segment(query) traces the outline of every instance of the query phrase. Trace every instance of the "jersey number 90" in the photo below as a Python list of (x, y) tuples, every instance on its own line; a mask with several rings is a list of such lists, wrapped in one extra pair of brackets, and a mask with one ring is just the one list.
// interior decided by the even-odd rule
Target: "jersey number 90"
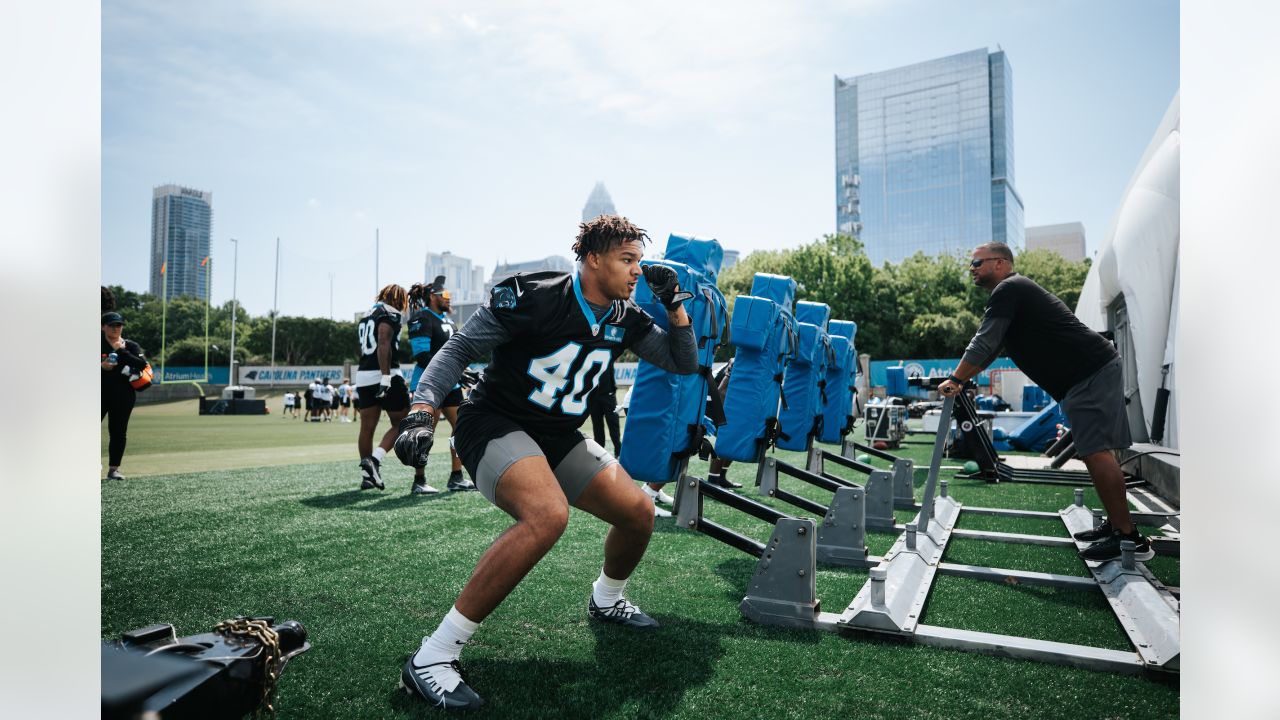
[[(561, 394), (568, 382), (570, 369), (583, 349), (581, 344), (570, 342), (554, 353), (531, 360), (527, 373), (541, 384), (529, 396), (530, 401), (548, 410), (553, 409), (558, 401), (563, 412), (570, 415), (581, 415), (585, 412), (587, 399), (597, 384), (601, 373), (608, 369), (612, 355), (608, 349), (600, 348), (590, 351), (573, 377), (573, 385), (569, 393)], [(598, 366), (604, 369), (593, 372)]]

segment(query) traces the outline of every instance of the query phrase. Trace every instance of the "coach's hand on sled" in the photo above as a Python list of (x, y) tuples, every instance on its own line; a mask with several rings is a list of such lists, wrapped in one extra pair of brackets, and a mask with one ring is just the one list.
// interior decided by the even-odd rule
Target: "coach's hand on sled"
[(677, 276), (675, 271), (666, 265), (650, 264), (642, 267), (642, 271), (646, 281), (654, 295), (665, 308), (670, 311), (676, 311), (684, 301), (693, 297), (692, 293), (680, 290)]
[(426, 411), (417, 411), (409, 414), (401, 421), (398, 428), (400, 432), (394, 444), (394, 451), (402, 464), (418, 468), (425, 467), (434, 439), (434, 431), (436, 420), (434, 414)]

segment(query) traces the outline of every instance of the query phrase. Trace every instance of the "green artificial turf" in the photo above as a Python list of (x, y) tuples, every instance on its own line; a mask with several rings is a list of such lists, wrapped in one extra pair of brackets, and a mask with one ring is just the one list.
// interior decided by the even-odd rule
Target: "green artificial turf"
[[(463, 656), (466, 676), (489, 703), (475, 717), (528, 718), (831, 718), (874, 717), (953, 718), (1169, 718), (1179, 713), (1176, 682), (1110, 674), (924, 647), (887, 639), (760, 626), (743, 619), (737, 609), (757, 561), (716, 541), (660, 519), (648, 552), (628, 588), (628, 596), (663, 624), (656, 632), (639, 633), (587, 621), (584, 605), (601, 563), (602, 523), (576, 510), (561, 541), (482, 626)], [(102, 484), (102, 631), (104, 639), (156, 622), (173, 623), (181, 636), (206, 632), (218, 621), (241, 614), (267, 614), (304, 623), (314, 647), (285, 669), (275, 705), (280, 718), (394, 718), (431, 716), (435, 712), (396, 689), (400, 666), (448, 610), (479, 556), (510, 520), (476, 493), (409, 496), (410, 469), (386, 462), (387, 491), (360, 491), (353, 461), (345, 460), (179, 471)], [(1122, 649), (1129, 644), (1100, 594), (939, 577), (926, 608), (925, 623)], [(171, 438), (138, 440), (136, 463), (170, 452), (170, 444), (240, 453), (222, 425), (163, 411), (142, 407), (134, 422)], [(1086, 575), (1071, 550), (954, 539), (945, 561)], [(1056, 510), (1072, 502), (1071, 488), (953, 481), (950, 493), (964, 504)], [(354, 456), (354, 426), (329, 423), (312, 428), (270, 415), (235, 429), (294, 448), (335, 443)], [(866, 570), (820, 567), (815, 580), (824, 611), (840, 612), (866, 580)], [(1060, 524), (961, 515), (961, 527), (1066, 536)], [(764, 542), (771, 527), (707, 501), (707, 515)], [(1177, 559), (1158, 558), (1147, 565), (1166, 583), (1177, 585)], [(729, 475), (748, 486), (739, 491), (753, 497), (754, 465), (736, 464)], [(891, 533), (871, 533), (867, 540), (873, 554), (884, 553), (895, 539)], [(448, 465), (441, 456), (428, 467), (428, 480), (442, 488)], [(825, 492), (788, 479), (783, 487), (822, 502)], [(907, 447), (903, 454), (917, 453), (919, 487), (931, 449)], [(778, 452), (779, 459), (802, 466), (803, 454)], [(691, 474), (705, 475), (706, 462), (693, 461)]]

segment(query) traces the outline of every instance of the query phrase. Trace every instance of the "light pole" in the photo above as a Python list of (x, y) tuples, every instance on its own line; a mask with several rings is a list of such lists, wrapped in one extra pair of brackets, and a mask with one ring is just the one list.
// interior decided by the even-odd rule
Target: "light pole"
[(229, 364), (228, 385), (235, 384), (235, 358), (234, 358), (236, 343), (237, 287), (236, 283), (238, 267), (238, 242), (234, 237), (229, 240), (234, 244), (233, 267), (233, 300)]

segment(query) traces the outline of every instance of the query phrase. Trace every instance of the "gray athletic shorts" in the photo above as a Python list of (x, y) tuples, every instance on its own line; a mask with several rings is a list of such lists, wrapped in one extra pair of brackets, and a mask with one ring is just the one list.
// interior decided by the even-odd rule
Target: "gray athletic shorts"
[(526, 457), (539, 456), (546, 458), (568, 502), (573, 505), (591, 480), (602, 470), (618, 462), (609, 452), (576, 430), (563, 433), (545, 434), (529, 431), (502, 415), (477, 409), (465, 402), (459, 412), (459, 421), (453, 437), (456, 451), (483, 496), (496, 504), (496, 488), (501, 477), (515, 462)]
[(1071, 429), (1076, 454), (1082, 457), (1101, 451), (1128, 448), (1132, 444), (1125, 404), (1121, 360), (1117, 358), (1071, 388), (1060, 403)]

